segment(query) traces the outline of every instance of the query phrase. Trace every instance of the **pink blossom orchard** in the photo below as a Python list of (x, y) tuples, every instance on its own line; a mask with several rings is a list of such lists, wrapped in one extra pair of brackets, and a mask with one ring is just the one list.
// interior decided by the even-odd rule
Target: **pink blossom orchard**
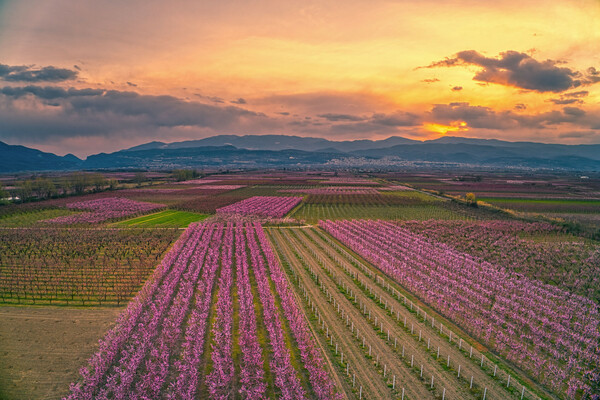
[(501, 354), (554, 389), (573, 399), (578, 390), (583, 391), (584, 397), (592, 395), (600, 358), (598, 347), (600, 340), (600, 315), (596, 304), (588, 299), (509, 271), (503, 267), (476, 259), (447, 245), (429, 240), (389, 221), (321, 221), (320, 226), (402, 285), (492, 347)]
[(123, 198), (102, 198), (100, 199), (71, 203), (67, 204), (67, 208), (74, 210), (90, 210), (83, 213), (59, 217), (44, 221), (47, 222), (61, 224), (96, 223), (105, 221), (149, 212), (150, 211), (157, 210), (165, 207), (165, 205), (153, 203), (136, 201)]
[[(119, 399), (142, 398), (193, 399), (200, 395), (200, 388), (204, 387), (209, 399), (227, 399), (239, 393), (246, 399), (266, 399), (268, 385), (263, 366), (267, 362), (276, 387), (270, 388), (282, 399), (307, 399), (311, 397), (301, 383), (300, 372), (291, 363), (290, 350), (285, 342), (286, 328), (297, 343), (303, 370), (308, 371), (311, 390), (320, 400), (336, 398), (336, 389), (326, 370), (324, 361), (278, 261), (274, 255), (260, 224), (230, 224), (202, 223), (190, 226), (163, 260), (153, 275), (119, 318), (116, 325), (100, 342), (98, 351), (81, 370), (82, 379), (71, 385), (71, 392), (67, 399)], [(258, 341), (256, 303), (262, 306), (268, 342), (266, 352)], [(234, 381), (235, 365), (232, 354), (235, 328), (239, 333), (237, 341), (241, 351), (239, 385)], [(211, 326), (209, 318), (215, 289), (218, 293), (216, 303), (216, 317)], [(239, 323), (234, 327), (234, 295), (237, 291)], [(212, 370), (205, 377), (201, 369), (210, 356)], [(251, 274), (256, 278), (258, 298), (254, 296), (250, 281)], [(210, 338), (210, 355), (205, 354), (206, 338)]]
[(229, 214), (252, 215), (277, 218), (281, 218), (302, 201), (302, 197), (290, 196), (292, 197), (266, 196), (255, 196), (250, 198), (240, 201), (224, 207), (219, 208), (216, 210), (218, 214)]

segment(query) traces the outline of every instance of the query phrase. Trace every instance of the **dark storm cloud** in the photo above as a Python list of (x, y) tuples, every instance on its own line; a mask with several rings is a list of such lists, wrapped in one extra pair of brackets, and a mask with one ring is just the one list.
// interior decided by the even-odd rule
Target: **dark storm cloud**
[(527, 54), (515, 51), (507, 51), (499, 54), (499, 58), (487, 57), (473, 50), (460, 51), (453, 57), (432, 63), (424, 68), (447, 67), (473, 65), (481, 68), (472, 79), (480, 82), (493, 83), (541, 92), (561, 92), (582, 86), (600, 82), (600, 72), (591, 66), (586, 72), (580, 72), (567, 67), (558, 66), (562, 63), (554, 60), (539, 61)]
[(0, 79), (9, 82), (60, 82), (74, 79), (79, 75), (77, 71), (64, 68), (59, 68), (52, 66), (37, 68), (33, 66), (11, 66), (3, 64), (0, 64)]
[(364, 117), (347, 114), (326, 113), (324, 114), (320, 114), (316, 116), (333, 122), (344, 121), (361, 121), (365, 119)]

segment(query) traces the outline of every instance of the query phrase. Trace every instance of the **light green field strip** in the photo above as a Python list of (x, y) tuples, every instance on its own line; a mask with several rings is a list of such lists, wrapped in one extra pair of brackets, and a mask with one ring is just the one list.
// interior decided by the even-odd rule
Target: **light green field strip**
[(432, 204), (428, 205), (406, 206), (361, 205), (347, 204), (302, 204), (302, 206), (289, 216), (311, 223), (315, 223), (320, 220), (353, 219), (388, 219), (417, 220), (440, 219), (447, 220), (466, 219), (466, 217), (450, 210)]
[(127, 220), (116, 223), (115, 226), (124, 226), (147, 227), (155, 226), (186, 227), (191, 223), (203, 220), (208, 217), (208, 215), (190, 212), (173, 210), (164, 210), (164, 211)]

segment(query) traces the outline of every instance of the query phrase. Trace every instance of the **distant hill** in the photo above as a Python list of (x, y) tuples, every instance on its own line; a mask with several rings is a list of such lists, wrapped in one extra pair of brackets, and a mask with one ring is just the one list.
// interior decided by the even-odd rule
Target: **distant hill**
[(225, 146), (230, 145), (240, 149), (259, 150), (282, 150), (293, 149), (307, 151), (323, 151), (332, 150), (340, 152), (346, 152), (377, 148), (383, 148), (400, 144), (404, 144), (421, 143), (422, 142), (395, 136), (381, 141), (366, 140), (344, 141), (334, 141), (321, 138), (305, 137), (282, 135), (246, 135), (242, 136), (234, 135), (220, 135), (202, 139), (169, 143), (154, 141), (127, 149), (122, 151), (132, 151), (156, 149), (176, 149), (213, 146)]
[(298, 150), (258, 150), (240, 149), (229, 145), (227, 146), (212, 146), (181, 148), (165, 148), (130, 151), (121, 151), (109, 154), (103, 153), (88, 157), (83, 164), (84, 168), (91, 169), (134, 168), (163, 169), (193, 167), (229, 168), (249, 168), (272, 167), (300, 166), (319, 165), (339, 156), (339, 153), (316, 152), (310, 152)]
[(0, 171), (5, 172), (65, 170), (71, 170), (79, 168), (83, 161), (71, 154), (61, 157), (54, 154), (18, 145), (9, 145), (0, 141)]
[(332, 160), (344, 159), (343, 165), (350, 166), (356, 157), (366, 158), (367, 165), (372, 159), (378, 167), (385, 167), (386, 160), (424, 162), (456, 163), (499, 168), (514, 167), (593, 171), (600, 171), (600, 145), (567, 145), (526, 142), (510, 142), (494, 139), (478, 139), (455, 137), (443, 137), (435, 140), (417, 141), (395, 136), (384, 140), (335, 141), (326, 139), (279, 135), (222, 135), (204, 139), (170, 143), (156, 141), (108, 154), (102, 153), (89, 156), (84, 162), (71, 154), (62, 157), (21, 146), (11, 146), (0, 142), (0, 172), (86, 169), (145, 168), (149, 169), (200, 168), (318, 167)]

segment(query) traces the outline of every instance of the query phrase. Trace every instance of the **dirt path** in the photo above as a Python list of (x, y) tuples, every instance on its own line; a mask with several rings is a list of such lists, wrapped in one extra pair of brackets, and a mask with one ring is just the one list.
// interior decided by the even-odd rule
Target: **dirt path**
[[(352, 392), (351, 388), (345, 380), (341, 377), (328, 356), (328, 352), (327, 349), (328, 343), (322, 336), (318, 334), (313, 325), (308, 317), (309, 313), (303, 305), (305, 302), (300, 294), (295, 290), (293, 290), (293, 294), (299, 307), (305, 309), (303, 315), (307, 324), (307, 326), (310, 330), (315, 342), (319, 347), (323, 355), (323, 360), (327, 367), (328, 374), (330, 375), (343, 399), (347, 399), (352, 398), (347, 394)], [(287, 274), (286, 275), (290, 288), (296, 289), (295, 282), (293, 282)], [(272, 243), (274, 240), (270, 231), (266, 231)], [(278, 250), (281, 248), (279, 246), (275, 248), (275, 254), (278, 255)], [(289, 261), (285, 257), (285, 261)], [(281, 268), (286, 272), (285, 268)], [(282, 261), (280, 256), (280, 261)]]
[[(467, 398), (474, 395), (467, 389), (473, 376), (473, 387), (479, 388), (481, 393), (485, 387), (487, 399), (493, 399), (520, 398), (521, 391), (510, 392), (506, 389), (507, 381), (507, 374), (499, 370), (494, 378), (494, 367), (486, 358), (484, 364), (485, 370), (481, 368), (480, 353), (464, 341), (455, 339), (451, 341), (447, 327), (443, 328), (444, 336), (440, 335), (439, 324), (433, 327), (430, 319), (433, 315), (427, 314), (417, 306), (411, 304), (412, 312), (407, 304), (391, 294), (396, 292), (386, 290), (386, 278), (379, 274), (370, 278), (344, 258), (338, 255), (334, 261), (329, 258), (332, 264), (338, 263), (338, 275), (342, 282), (356, 290), (374, 294), (373, 298), (369, 298), (372, 312), (396, 335), (402, 336), (404, 341), (410, 342), (411, 348), (421, 353), (437, 370), (452, 375), (445, 378), (449, 384), (459, 385), (458, 372), (459, 365), (461, 370), (460, 383), (462, 387), (459, 398)], [(299, 233), (315, 241), (319, 246), (309, 240), (302, 241), (312, 250), (336, 255), (335, 250), (312, 230), (304, 230)], [(365, 289), (357, 284), (348, 273), (364, 283), (369, 289)], [(437, 347), (441, 349), (438, 361)], [(450, 368), (446, 362), (450, 356)], [(430, 351), (426, 350), (429, 344)], [(515, 382), (513, 375), (513, 387)]]
[[(346, 329), (346, 333), (355, 338), (357, 328), (359, 332), (359, 340), (355, 345), (361, 346), (364, 338), (365, 347), (363, 354), (368, 354), (371, 350), (372, 358), (369, 362), (385, 384), (391, 384), (394, 376), (396, 376), (396, 385), (395, 396), (399, 395), (402, 387), (405, 388), (407, 398), (416, 399), (422, 399), (433, 398), (433, 394), (411, 369), (410, 364), (395, 354), (391, 352), (385, 338), (381, 337), (369, 323), (361, 313), (345, 295), (339, 291), (334, 281), (322, 271), (316, 260), (290, 235), (288, 230), (283, 233), (284, 240), (296, 250), (305, 262), (319, 277), (319, 283), (323, 289), (316, 288), (322, 293), (320, 298), (325, 297), (330, 299), (329, 309), (333, 303), (333, 312), (337, 319), (342, 319), (342, 329)], [(385, 371), (386, 376), (382, 377)]]
[(122, 308), (77, 309), (62, 307), (23, 307), (1, 306), (0, 314), (0, 398), (17, 400), (22, 399), (58, 399), (68, 394), (70, 383), (78, 379), (78, 371), (95, 351), (98, 341), (114, 323)]
[[(313, 283), (312, 279), (304, 269), (285, 240), (277, 229), (273, 229), (271, 232), (284, 256), (298, 277), (302, 286), (306, 291), (307, 295), (315, 305), (320, 315), (320, 319), (328, 329), (329, 333), (339, 345), (339, 352), (344, 351), (345, 361), (349, 364), (356, 375), (357, 387), (363, 385), (363, 399), (367, 398), (383, 399), (392, 398), (392, 392), (381, 379), (374, 379), (377, 373), (373, 367), (366, 361), (362, 351), (352, 335), (347, 334), (345, 325), (327, 301), (319, 288)], [(358, 398), (355, 394), (348, 393), (349, 397)], [(332, 364), (338, 364), (338, 359), (333, 359)]]

